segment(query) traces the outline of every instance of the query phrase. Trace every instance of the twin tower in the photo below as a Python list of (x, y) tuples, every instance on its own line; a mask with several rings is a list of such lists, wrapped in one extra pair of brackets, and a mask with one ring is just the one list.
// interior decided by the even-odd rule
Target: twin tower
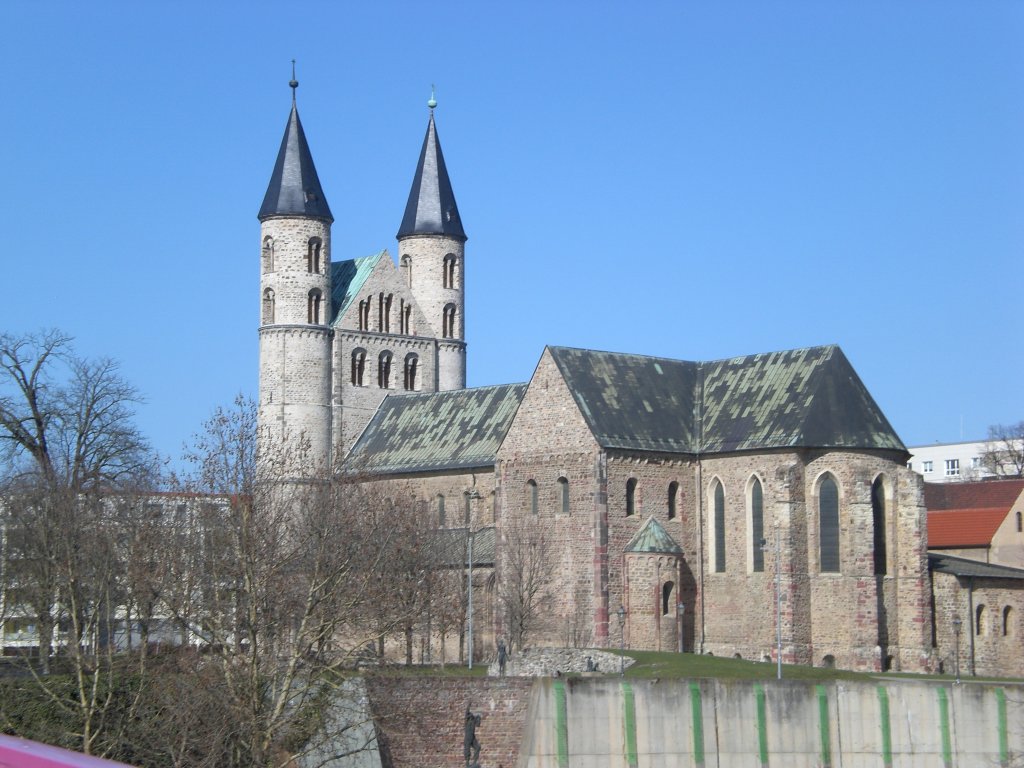
[(466, 387), (464, 232), (435, 127), (433, 96), (429, 102), (430, 118), (398, 237), (398, 265), (386, 251), (346, 261), (332, 261), (331, 228), (334, 219), (317, 174), (295, 103), (296, 81), (292, 80), (292, 106), (274, 169), (258, 218), (261, 224), (259, 431), (261, 455), (291, 476), (309, 476), (338, 466), (384, 398), (391, 393), (433, 392)]

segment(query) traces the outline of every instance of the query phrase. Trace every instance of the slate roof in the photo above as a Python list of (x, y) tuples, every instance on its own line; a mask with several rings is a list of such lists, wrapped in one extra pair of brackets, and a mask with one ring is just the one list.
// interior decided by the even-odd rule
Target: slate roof
[(352, 302), (358, 295), (373, 269), (386, 255), (387, 251), (381, 251), (370, 256), (331, 263), (332, 292), (331, 301), (332, 310), (331, 319), (332, 324), (342, 317)]
[(661, 553), (679, 555), (683, 554), (682, 549), (654, 517), (650, 516), (625, 548), (626, 553)]
[(994, 535), (1024, 491), (1024, 480), (989, 480), (977, 482), (939, 483), (926, 483), (924, 497), (928, 515), (928, 548), (979, 547), (990, 547)]
[(425, 138), (403, 218), (397, 235), (398, 239), (412, 235), (431, 234), (451, 236), (466, 241), (466, 237), (444, 160), (434, 121), (433, 110), (431, 112)]
[(295, 215), (334, 220), (322, 189), (296, 107), (294, 100), (269, 185), (258, 215), (260, 220), (276, 215)]
[(526, 390), (526, 384), (512, 384), (432, 393), (390, 395), (385, 399), (355, 444), (346, 462), (349, 472), (389, 473), (434, 471), (492, 466), (496, 460), (496, 453), (506, 434)]
[(799, 447), (884, 449), (907, 452), (904, 446), (837, 345), (833, 345), (739, 357), (713, 362), (690, 362), (634, 355), (557, 347), (549, 350), (597, 441), (602, 447), (693, 454)]
[(1024, 570), (1007, 566), (998, 565), (937, 553), (928, 553), (929, 569), (934, 572), (939, 572), (961, 577), (969, 577), (1024, 580)]

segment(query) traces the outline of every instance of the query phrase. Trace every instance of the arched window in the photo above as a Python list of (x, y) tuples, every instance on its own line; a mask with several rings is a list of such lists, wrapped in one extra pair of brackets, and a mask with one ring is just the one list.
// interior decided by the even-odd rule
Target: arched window
[(625, 512), (626, 516), (632, 516), (635, 512), (635, 497), (637, 481), (634, 477), (627, 480), (626, 487), (626, 497)]
[(456, 288), (456, 279), (455, 274), (457, 258), (454, 254), (448, 253), (443, 260), (443, 288)]
[(380, 353), (378, 361), (378, 386), (382, 389), (391, 389), (391, 376), (392, 354), (389, 350)]
[(310, 273), (320, 274), (322, 270), (322, 264), (321, 253), (322, 241), (318, 238), (314, 237), (308, 241), (307, 254), (307, 271)]
[(672, 597), (675, 582), (669, 581), (663, 584), (662, 589), (662, 616), (668, 616), (674, 608)]
[(406, 272), (406, 283), (408, 287), (412, 288), (412, 262), (411, 258), (407, 253), (401, 257), (401, 266)]
[(364, 375), (365, 369), (366, 351), (360, 347), (352, 351), (351, 372), (351, 383), (355, 386), (364, 386)]
[(668, 485), (667, 504), (667, 519), (671, 520), (676, 518), (677, 512), (677, 502), (679, 483), (674, 481)]
[(463, 495), (464, 505), (464, 513), (463, 517), (464, 526), (469, 527), (471, 523), (472, 501), (472, 494), (467, 490)]
[(885, 492), (882, 478), (878, 477), (872, 485), (871, 492), (873, 539), (874, 575), (883, 575), (887, 573), (886, 512), (885, 507)]
[(262, 269), (263, 273), (274, 272), (274, 241), (272, 237), (268, 236), (263, 239), (262, 254)]
[(359, 302), (358, 313), (358, 329), (361, 331), (365, 331), (369, 330), (369, 322), (370, 300), (366, 299)]
[(981, 636), (985, 634), (985, 629), (984, 625), (985, 621), (985, 608), (984, 604), (978, 604), (975, 609), (975, 636)]
[(390, 315), (393, 297), (393, 294), (385, 294), (381, 292), (378, 298), (378, 330), (385, 333), (390, 333)]
[(750, 532), (752, 548), (752, 571), (759, 572), (764, 572), (764, 551), (761, 544), (764, 534), (763, 499), (763, 490), (759, 479), (755, 477), (750, 487)]
[(820, 483), (818, 504), (819, 510), (819, 571), (824, 572), (840, 572), (840, 567), (839, 544), (840, 546), (838, 488), (832, 476), (826, 475)]
[(1005, 606), (1002, 613), (1002, 636), (1009, 636), (1011, 623), (1012, 611), (1011, 606)]
[(264, 292), (263, 296), (262, 311), (262, 320), (263, 324), (271, 324), (275, 322), (275, 294), (272, 288), (267, 288)]
[(412, 335), (411, 326), (411, 318), (412, 308), (411, 304), (406, 304), (402, 310), (402, 328), (401, 332), (406, 335)]
[(455, 334), (455, 322), (456, 308), (454, 304), (448, 304), (443, 308), (442, 327), (442, 338), (454, 338)]
[(725, 512), (724, 490), (721, 482), (715, 480), (713, 495), (713, 518), (714, 540), (714, 571), (720, 573), (726, 571)]
[(568, 515), (570, 507), (569, 502), (569, 482), (564, 476), (557, 479), (561, 514)]
[(308, 324), (321, 324), (321, 315), (322, 295), (319, 289), (312, 289), (308, 295)]
[(530, 515), (538, 515), (538, 487), (536, 481), (532, 479), (527, 481), (527, 491), (529, 502)]
[(439, 527), (445, 527), (446, 523), (445, 498), (443, 494), (438, 494), (436, 498), (436, 502)]
[(411, 353), (406, 356), (404, 363), (404, 389), (408, 391), (415, 391), (417, 383), (418, 361), (418, 355), (415, 353)]

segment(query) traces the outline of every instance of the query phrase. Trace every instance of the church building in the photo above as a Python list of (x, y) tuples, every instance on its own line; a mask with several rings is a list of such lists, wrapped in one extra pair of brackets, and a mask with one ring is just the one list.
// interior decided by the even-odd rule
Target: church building
[(301, 443), (295, 474), (326, 468), (357, 472), (372, 482), (412, 488), (439, 528), (461, 530), (488, 543), (479, 565), (492, 570), (492, 594), (478, 623), (487, 628), (487, 642), (516, 635), (501, 599), (523, 574), (525, 552), (541, 558), (545, 581), (528, 644), (687, 651), (770, 660), (861, 669), (925, 671), (934, 661), (922, 480), (907, 467), (908, 452), (838, 346), (826, 346), (711, 361), (686, 361), (562, 347), (544, 348), (530, 382), (466, 389), (465, 234), (435, 126), (433, 97), (425, 136), (397, 237), (397, 260), (386, 251), (356, 259), (332, 261), (330, 212), (295, 105), (291, 111), (260, 215), (261, 294), (259, 416), (263, 452)]

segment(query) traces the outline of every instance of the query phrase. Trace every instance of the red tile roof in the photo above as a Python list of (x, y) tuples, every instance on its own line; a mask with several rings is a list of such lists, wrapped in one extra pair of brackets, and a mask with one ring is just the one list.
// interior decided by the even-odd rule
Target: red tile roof
[(924, 496), (928, 514), (928, 548), (989, 547), (996, 531), (1005, 519), (1015, 503), (1024, 491), (1024, 480), (991, 481), (952, 483), (926, 483)]

